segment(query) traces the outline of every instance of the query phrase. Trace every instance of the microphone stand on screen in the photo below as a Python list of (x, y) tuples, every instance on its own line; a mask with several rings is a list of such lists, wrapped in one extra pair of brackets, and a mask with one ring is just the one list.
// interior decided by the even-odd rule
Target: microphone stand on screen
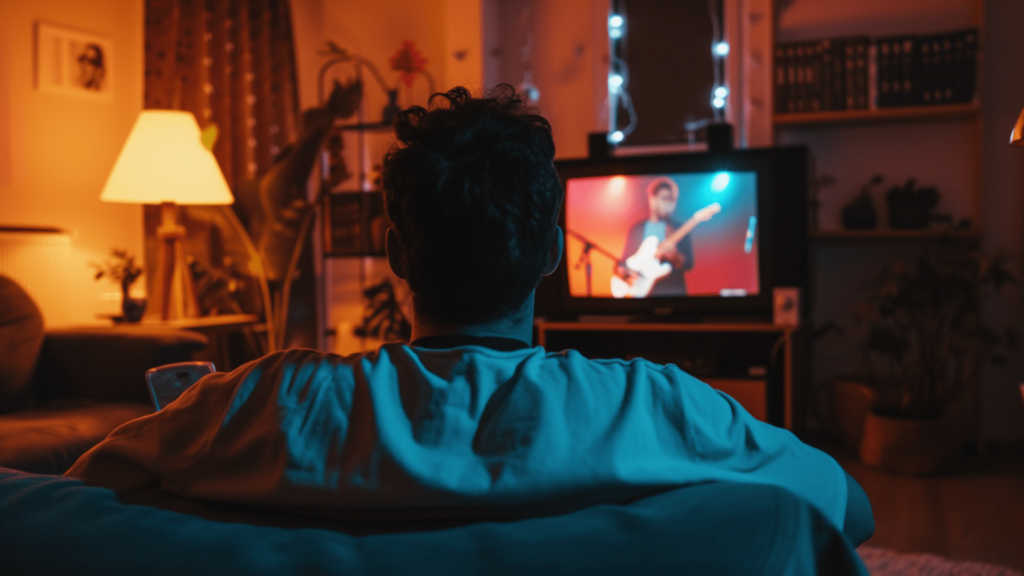
[(591, 251), (594, 250), (614, 261), (617, 266), (626, 267), (626, 263), (617, 256), (593, 242), (586, 237), (572, 230), (567, 230), (567, 233), (581, 241), (584, 245), (580, 256), (574, 266), (574, 270), (585, 266), (586, 288), (587, 297), (592, 297), (592, 274)]

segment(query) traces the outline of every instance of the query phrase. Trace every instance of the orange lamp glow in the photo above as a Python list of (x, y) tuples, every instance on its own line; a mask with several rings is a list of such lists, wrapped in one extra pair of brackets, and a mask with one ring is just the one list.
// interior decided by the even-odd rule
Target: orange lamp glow
[(1011, 134), (1010, 144), (1017, 147), (1024, 147), (1024, 111), (1023, 109), (1015, 124)]
[(186, 264), (184, 248), (185, 228), (177, 223), (177, 205), (220, 205), (233, 203), (234, 199), (214, 156), (202, 143), (200, 129), (193, 115), (189, 112), (169, 110), (143, 110), (137, 119), (101, 193), (101, 201), (161, 205), (162, 223), (156, 232), (162, 242), (155, 298), (162, 320), (196, 317), (198, 312), (191, 276)]

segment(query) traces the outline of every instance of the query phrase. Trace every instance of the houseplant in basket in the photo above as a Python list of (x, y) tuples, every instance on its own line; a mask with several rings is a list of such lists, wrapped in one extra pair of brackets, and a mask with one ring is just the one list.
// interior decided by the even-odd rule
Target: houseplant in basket
[(856, 311), (865, 333), (865, 364), (871, 372), (875, 392), (873, 405), (866, 418), (860, 449), (861, 460), (866, 464), (898, 472), (927, 474), (942, 471), (954, 465), (968, 435), (976, 426), (976, 403), (980, 370), (986, 361), (1003, 361), (997, 351), (1000, 344), (1011, 344), (1013, 332), (998, 333), (983, 322), (982, 307), (985, 300), (1016, 280), (1007, 269), (1007, 257), (1001, 253), (984, 258), (976, 240), (951, 235), (932, 242), (912, 265), (898, 262), (887, 265), (868, 288)]

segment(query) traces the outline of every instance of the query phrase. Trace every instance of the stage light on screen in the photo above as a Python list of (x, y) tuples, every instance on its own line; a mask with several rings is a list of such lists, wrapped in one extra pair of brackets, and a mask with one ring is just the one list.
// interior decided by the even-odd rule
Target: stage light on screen
[(725, 103), (725, 99), (721, 98), (714, 98), (712, 102), (713, 106), (720, 109), (725, 107), (726, 101)]
[(730, 182), (730, 175), (726, 172), (720, 172), (713, 177), (711, 184), (712, 191), (720, 193), (724, 191), (728, 186)]
[(613, 144), (617, 144), (623, 141), (625, 136), (621, 130), (616, 130), (608, 135), (608, 141)]
[(724, 56), (728, 55), (730, 49), (728, 43), (724, 41), (714, 43), (713, 48), (713, 54), (720, 56)]
[(714, 91), (714, 96), (717, 98), (724, 98), (728, 96), (729, 92), (728, 88), (724, 86), (717, 86)]
[(624, 79), (622, 75), (615, 73), (609, 74), (608, 80), (609, 90), (612, 92), (619, 92), (622, 87), (624, 83)]
[(614, 176), (609, 180), (608, 189), (607, 187), (608, 192), (614, 196), (619, 196), (626, 190), (627, 182), (626, 178), (623, 176)]

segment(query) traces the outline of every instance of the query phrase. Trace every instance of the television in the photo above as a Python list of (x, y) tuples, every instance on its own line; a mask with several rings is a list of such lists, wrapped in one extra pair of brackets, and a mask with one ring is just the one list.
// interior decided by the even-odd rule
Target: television
[(551, 320), (573, 320), (585, 316), (624, 317), (628, 320), (713, 321), (771, 321), (774, 287), (798, 287), (805, 296), (808, 272), (807, 253), (808, 153), (806, 147), (776, 147), (665, 155), (613, 157), (555, 162), (566, 194), (559, 220), (565, 235), (565, 250), (557, 271), (543, 280), (538, 290), (536, 315)]

